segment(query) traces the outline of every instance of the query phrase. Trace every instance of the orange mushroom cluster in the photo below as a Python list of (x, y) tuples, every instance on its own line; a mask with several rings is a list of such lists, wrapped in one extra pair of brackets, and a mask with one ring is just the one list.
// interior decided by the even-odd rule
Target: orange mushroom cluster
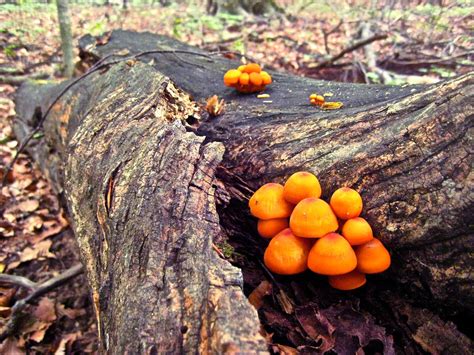
[(248, 63), (250, 64), (240, 66), (236, 69), (232, 69), (227, 71), (224, 76), (224, 84), (227, 86), (236, 88), (237, 91), (244, 93), (251, 93), (258, 92), (264, 90), (266, 85), (272, 84), (272, 79), (270, 75), (266, 72), (261, 70), (260, 64), (252, 63)]
[(389, 268), (391, 261), (390, 254), (379, 239), (374, 238), (372, 228), (364, 218), (360, 217), (363, 207), (363, 202), (359, 192), (347, 187), (339, 188), (333, 193), (328, 203), (321, 199), (321, 186), (316, 176), (309, 172), (297, 172), (288, 179), (284, 186), (276, 183), (268, 183), (259, 188), (249, 200), (250, 213), (259, 219), (257, 225), (258, 233), (264, 238), (271, 239), (264, 255), (264, 262), (270, 271), (283, 275), (293, 275), (309, 269), (318, 274), (327, 275), (331, 286), (340, 290), (351, 290), (360, 287), (366, 283), (366, 274), (380, 273)]

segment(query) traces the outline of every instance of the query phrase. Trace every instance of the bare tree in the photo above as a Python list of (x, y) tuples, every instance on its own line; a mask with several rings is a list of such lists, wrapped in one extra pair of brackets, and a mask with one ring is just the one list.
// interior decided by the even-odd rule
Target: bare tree
[(56, 0), (58, 16), (59, 25), (60, 27), (61, 45), (63, 56), (64, 75), (67, 77), (72, 77), (74, 68), (73, 53), (73, 43), (70, 14), (69, 9), (68, 0)]

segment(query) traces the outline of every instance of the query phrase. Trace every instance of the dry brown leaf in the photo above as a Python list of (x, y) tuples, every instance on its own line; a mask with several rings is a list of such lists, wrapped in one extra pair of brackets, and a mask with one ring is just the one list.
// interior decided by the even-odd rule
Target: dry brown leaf
[(9, 307), (4, 306), (0, 306), (0, 317), (2, 318), (6, 318), (10, 316), (11, 312), (11, 308)]
[(43, 221), (41, 217), (35, 215), (28, 218), (27, 218), (24, 224), (25, 228), (30, 232), (32, 233), (41, 229), (43, 225)]
[(280, 290), (276, 297), (283, 311), (288, 314), (293, 314), (294, 312), (294, 303), (288, 295), (282, 290)]
[(9, 238), (9, 237), (13, 237), (15, 233), (14, 232), (14, 228), (10, 227), (0, 227), (0, 237)]
[(57, 348), (54, 353), (54, 355), (62, 355), (67, 353), (66, 348), (68, 344), (68, 343), (72, 343), (81, 335), (80, 331), (75, 333), (71, 333), (64, 336), (61, 340)]
[(207, 99), (206, 106), (206, 110), (211, 116), (215, 117), (221, 114), (223, 114), (222, 113), (224, 109), (225, 103), (224, 99), (219, 100), (219, 97), (215, 95)]
[(344, 105), (343, 104), (342, 102), (326, 102), (321, 105), (321, 107), (322, 109), (327, 110), (335, 110), (340, 108)]
[(5, 288), (0, 288), (0, 306), (5, 307), (9, 306), (12, 298), (15, 294), (16, 293), (16, 289), (12, 288), (11, 289)]
[(19, 210), (26, 213), (27, 212), (32, 212), (38, 209), (40, 204), (38, 200), (33, 199), (29, 199), (18, 204), (17, 207)]
[(18, 341), (13, 337), (9, 337), (1, 344), (0, 345), (0, 354), (2, 354), (15, 355), (24, 354), (24, 352), (18, 345)]
[(263, 297), (272, 293), (272, 287), (271, 283), (265, 280), (264, 280), (252, 291), (248, 298), (249, 302), (254, 306), (254, 308), (258, 310), (263, 304)]
[(33, 313), (37, 319), (47, 323), (50, 323), (55, 321), (57, 317), (56, 316), (55, 303), (50, 299), (46, 297), (43, 297), (40, 301), (38, 305)]
[(64, 316), (65, 316), (71, 319), (74, 319), (78, 317), (82, 316), (86, 314), (86, 310), (82, 308), (80, 309), (64, 308), (66, 307), (62, 304), (58, 304), (56, 308), (57, 313), (59, 317)]
[(52, 323), (38, 322), (37, 322), (33, 325), (38, 328), (33, 333), (29, 335), (29, 339), (34, 341), (38, 343), (42, 341), (43, 340), (46, 333), (51, 324)]
[(275, 344), (273, 347), (274, 351), (277, 353), (284, 355), (295, 355), (299, 354), (299, 351), (296, 349), (292, 347), (284, 345), (279, 344)]
[(38, 243), (33, 248), (29, 247), (25, 248), (20, 255), (19, 260), (8, 265), (8, 270), (11, 270), (17, 267), (22, 263), (36, 259), (55, 258), (55, 255), (48, 250), (52, 244), (52, 240), (46, 240)]
[(63, 231), (66, 228), (62, 225), (57, 225), (56, 222), (53, 225), (47, 228), (41, 232), (33, 236), (28, 238), (28, 239), (31, 244), (35, 244), (51, 236), (53, 236)]

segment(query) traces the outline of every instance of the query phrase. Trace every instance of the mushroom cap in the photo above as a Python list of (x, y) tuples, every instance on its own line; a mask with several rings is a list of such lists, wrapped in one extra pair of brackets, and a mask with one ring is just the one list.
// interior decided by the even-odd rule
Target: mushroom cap
[(329, 276), (328, 279), (330, 286), (336, 289), (341, 290), (347, 291), (348, 290), (352, 290), (358, 288), (362, 286), (366, 283), (366, 276), (362, 273), (357, 270), (354, 270), (350, 272), (342, 275)]
[(391, 259), (390, 255), (388, 251), (379, 239), (373, 238), (372, 240), (360, 246), (356, 247), (355, 252), (357, 259), (357, 267), (358, 271), (368, 274), (380, 273), (388, 269), (391, 263)]
[(226, 72), (224, 76), (224, 84), (227, 86), (231, 86), (237, 84), (239, 80), (241, 73), (240, 71), (235, 69), (231, 69)]
[(263, 220), (259, 219), (258, 221), (257, 228), (259, 235), (265, 238), (271, 238), (273, 237), (283, 230), (289, 227), (289, 222), (288, 218), (278, 218), (276, 219)]
[(277, 274), (286, 275), (291, 275), (301, 273), (307, 269), (307, 261), (309, 252), (312, 244), (310, 240), (296, 237), (288, 227), (275, 236), (270, 242), (264, 254), (264, 263), (269, 270)]
[(272, 83), (272, 79), (270, 75), (270, 74), (265, 71), (261, 71), (260, 74), (262, 78), (263, 82), (264, 85), (268, 85)]
[(295, 173), (289, 177), (284, 186), (284, 198), (289, 202), (293, 204), (298, 204), (302, 200), (306, 198), (312, 197), (319, 198), (321, 195), (321, 187), (319, 182), (316, 176), (309, 172), (304, 171)]
[(326, 275), (339, 275), (348, 273), (356, 268), (357, 264), (357, 259), (353, 249), (345, 238), (336, 233), (330, 233), (316, 241), (309, 254), (308, 259), (308, 265), (309, 269), (316, 273)]
[(256, 217), (263, 220), (279, 218), (286, 218), (290, 216), (294, 206), (292, 205), (283, 198), (283, 187), (281, 184), (273, 183), (267, 183), (258, 189), (249, 200), (249, 205), (251, 214)]
[(342, 234), (349, 242), (352, 246), (359, 245), (363, 244), (373, 239), (373, 233), (372, 229), (370, 225), (364, 218), (360, 217), (356, 217), (348, 220), (345, 222), (342, 228)]
[(243, 70), (243, 72), (248, 73), (259, 73), (261, 72), (261, 68), (259, 64), (255, 63), (248, 63)]
[(248, 85), (249, 83), (249, 74), (245, 73), (242, 73), (239, 78), (239, 84), (242, 85)]
[(290, 218), (290, 228), (296, 236), (308, 238), (319, 238), (338, 229), (338, 222), (334, 213), (326, 202), (318, 198), (312, 197), (301, 200), (296, 206)]
[(250, 82), (250, 83), (256, 86), (262, 86), (263, 82), (263, 80), (260, 74), (256, 72), (252, 72), (249, 74)]
[(335, 213), (338, 217), (345, 220), (353, 218), (358, 217), (362, 211), (363, 205), (362, 199), (360, 195), (356, 190), (346, 187), (342, 187), (335, 191), (330, 199), (330, 203), (331, 207)]

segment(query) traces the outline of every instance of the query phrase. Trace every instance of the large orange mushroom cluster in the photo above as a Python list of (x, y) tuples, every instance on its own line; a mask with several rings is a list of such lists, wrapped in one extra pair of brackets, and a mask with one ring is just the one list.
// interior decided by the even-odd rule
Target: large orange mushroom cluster
[(233, 87), (238, 91), (244, 93), (252, 93), (264, 90), (266, 85), (272, 84), (272, 79), (270, 75), (266, 72), (261, 70), (260, 64), (252, 63), (248, 63), (250, 64), (240, 66), (236, 69), (231, 69), (226, 72), (224, 76), (224, 83), (226, 86)]
[(328, 203), (321, 199), (321, 186), (316, 176), (309, 172), (297, 172), (291, 176), (284, 185), (273, 183), (265, 184), (256, 191), (249, 201), (250, 213), (259, 219), (257, 225), (258, 233), (264, 238), (271, 239), (264, 255), (264, 262), (268, 269), (277, 274), (290, 275), (300, 273), (308, 269), (318, 274), (327, 275), (331, 286), (341, 290), (351, 290), (366, 284), (366, 274), (380, 273), (389, 268), (391, 262), (390, 255), (380, 240), (374, 238), (372, 228), (364, 218), (360, 217), (363, 207), (363, 202), (359, 192), (347, 187), (340, 188), (333, 193)]

